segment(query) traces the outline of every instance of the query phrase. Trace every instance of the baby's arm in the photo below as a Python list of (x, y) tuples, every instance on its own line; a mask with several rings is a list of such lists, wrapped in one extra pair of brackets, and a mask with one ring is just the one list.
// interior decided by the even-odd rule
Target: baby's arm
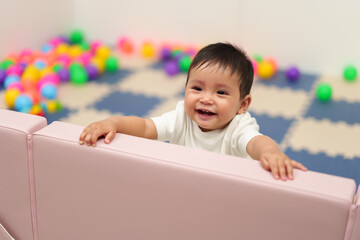
[(151, 119), (146, 119), (138, 117), (132, 116), (120, 116), (118, 117), (111, 117), (104, 120), (92, 123), (85, 128), (82, 132), (79, 139), (79, 143), (82, 144), (86, 143), (88, 145), (96, 146), (96, 143), (99, 137), (104, 136), (105, 138), (105, 143), (109, 143), (114, 139), (116, 132), (151, 139), (157, 139), (157, 132), (156, 127), (154, 123)]
[(304, 171), (308, 170), (305, 166), (298, 162), (290, 159), (287, 155), (282, 152), (281, 151), (275, 141), (269, 137), (262, 135), (255, 137), (249, 141), (246, 149), (248, 153), (252, 158), (260, 161), (263, 168), (267, 170), (272, 172), (274, 178), (277, 179), (281, 178), (282, 180), (286, 180), (286, 176), (287, 177), (292, 180), (293, 178), (293, 167), (298, 168)]

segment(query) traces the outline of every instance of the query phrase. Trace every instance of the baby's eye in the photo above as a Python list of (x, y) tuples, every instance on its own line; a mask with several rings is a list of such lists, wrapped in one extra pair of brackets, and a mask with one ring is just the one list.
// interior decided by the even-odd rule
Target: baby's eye
[(192, 89), (196, 91), (200, 91), (203, 90), (199, 87), (196, 87), (196, 86), (192, 88)]
[(227, 92), (223, 91), (217, 91), (217, 94), (222, 95), (227, 95)]

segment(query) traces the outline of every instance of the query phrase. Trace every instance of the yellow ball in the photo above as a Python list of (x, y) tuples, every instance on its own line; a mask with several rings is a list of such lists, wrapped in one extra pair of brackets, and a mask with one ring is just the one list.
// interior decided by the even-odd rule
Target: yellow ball
[(53, 113), (57, 111), (57, 107), (58, 105), (56, 101), (54, 100), (49, 100), (47, 103), (47, 110), (49, 113)]
[(41, 75), (39, 69), (38, 69), (34, 66), (33, 65), (29, 65), (24, 71), (23, 76), (22, 74), (22, 79), (31, 79), (35, 81), (35, 82), (38, 81)]
[(21, 92), (17, 89), (15, 88), (11, 88), (7, 90), (6, 89), (5, 96), (5, 101), (8, 107), (9, 106), (10, 108), (14, 108), (16, 98), (17, 98), (20, 93)]
[(64, 43), (63, 43), (61, 44), (60, 44), (57, 46), (55, 51), (58, 55), (67, 54), (69, 53), (69, 45)]
[(258, 64), (258, 70), (257, 68), (258, 74), (261, 78), (267, 79), (270, 78), (274, 75), (275, 71), (274, 67), (272, 63), (268, 61), (263, 61)]
[(153, 44), (149, 43), (144, 43), (141, 50), (142, 56), (146, 58), (153, 58), (155, 55), (155, 48)]
[(70, 47), (69, 54), (72, 58), (75, 58), (79, 56), (83, 53), (83, 51), (79, 45), (74, 45)]
[(34, 104), (29, 113), (34, 115), (38, 115), (39, 114), (43, 111), (40, 105), (38, 104)]
[(100, 58), (105, 60), (106, 59), (111, 55), (111, 51), (110, 48), (109, 48), (106, 46), (102, 46), (98, 47), (98, 48), (96, 52), (96, 57)]
[(98, 57), (94, 57), (93, 59), (92, 57), (91, 63), (96, 66), (96, 67), (99, 71), (100, 73), (104, 73), (105, 69), (105, 59)]
[(53, 69), (50, 67), (49, 67), (42, 69), (40, 72), (40, 76), (41, 78), (47, 75), (52, 74), (54, 73)]

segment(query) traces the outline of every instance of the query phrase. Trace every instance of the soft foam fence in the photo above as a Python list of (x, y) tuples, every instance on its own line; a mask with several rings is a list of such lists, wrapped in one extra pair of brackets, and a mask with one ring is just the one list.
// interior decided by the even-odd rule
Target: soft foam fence
[(259, 162), (135, 137), (118, 133), (111, 145), (99, 141), (97, 148), (78, 145), (78, 139), (83, 127), (62, 122), (54, 122), (47, 126), (44, 118), (0, 109), (0, 180), (0, 222), (15, 239), (51, 240), (74, 239), (175, 239), (302, 239), (353, 240), (360, 238), (360, 222), (359, 197), (355, 198), (356, 183), (350, 179), (309, 171), (305, 172), (295, 170), (295, 180), (286, 182), (274, 180), (269, 172), (262, 169)]

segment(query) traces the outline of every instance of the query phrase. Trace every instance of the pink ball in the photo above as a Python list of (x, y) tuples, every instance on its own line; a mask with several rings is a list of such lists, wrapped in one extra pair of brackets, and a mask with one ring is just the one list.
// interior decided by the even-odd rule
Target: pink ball
[(64, 55), (59, 56), (57, 60), (59, 61), (57, 62), (59, 62), (65, 66), (69, 66), (71, 62), (71, 60), (70, 56), (64, 54)]
[(50, 38), (49, 44), (54, 47), (55, 47), (63, 42), (63, 40), (59, 37), (55, 37), (51, 39)]
[(91, 53), (94, 54), (95, 54), (96, 51), (98, 47), (102, 45), (102, 42), (98, 40), (95, 40), (91, 42), (90, 45)]
[(21, 83), (19, 82), (13, 82), (9, 84), (7, 89), (14, 88), (18, 89), (21, 93), (22, 91), (23, 93), (24, 89)]
[(257, 61), (256, 61), (252, 59), (251, 61), (253, 66), (254, 72), (254, 74), (257, 74), (258, 69), (258, 65)]
[(45, 76), (38, 82), (37, 86), (39, 91), (41, 91), (41, 88), (46, 84), (51, 84), (55, 86), (58, 86), (60, 82), (59, 76), (58, 75), (54, 73), (55, 74), (49, 74)]
[(83, 66), (87, 66), (91, 61), (92, 56), (91, 53), (87, 52), (83, 53), (83, 54), (79, 56), (78, 60), (82, 63)]
[(21, 51), (20, 55), (20, 59), (28, 57), (31, 57), (32, 55), (33, 54), (31, 49), (23, 49), (25, 50)]
[(6, 72), (8, 76), (9, 75), (12, 74), (21, 77), (22, 73), (23, 73), (23, 69), (18, 65), (14, 65), (16, 64), (12, 65), (8, 68)]

